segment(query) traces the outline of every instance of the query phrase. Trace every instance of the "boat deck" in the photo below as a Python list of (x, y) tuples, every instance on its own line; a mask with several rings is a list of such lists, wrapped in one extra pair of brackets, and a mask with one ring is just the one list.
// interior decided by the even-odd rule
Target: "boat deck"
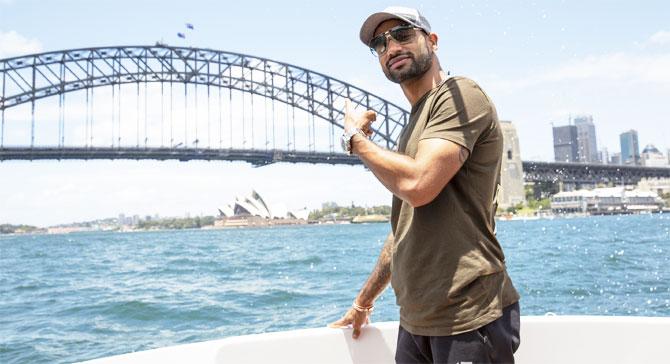
[[(204, 342), (174, 346), (98, 359), (86, 363), (98, 364), (121, 363), (261, 363), (394, 363), (394, 356), (398, 322), (381, 322), (364, 327), (361, 337), (357, 340), (351, 339), (351, 329), (318, 328), (234, 337)], [(670, 363), (665, 345), (670, 334), (670, 317), (554, 316), (523, 316), (521, 330), (521, 345), (515, 356), (517, 364), (613, 363), (624, 364), (655, 363)]]

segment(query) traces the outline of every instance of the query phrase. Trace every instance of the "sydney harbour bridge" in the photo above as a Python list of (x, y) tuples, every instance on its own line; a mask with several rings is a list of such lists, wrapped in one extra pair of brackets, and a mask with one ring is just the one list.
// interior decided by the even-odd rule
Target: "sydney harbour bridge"
[[(305, 68), (254, 56), (209, 49), (176, 47), (159, 44), (154, 46), (119, 46), (66, 50), (0, 59), (0, 160), (128, 159), (181, 160), (237, 160), (262, 165), (278, 162), (345, 164), (360, 164), (358, 158), (344, 154), (339, 147), (345, 99), (350, 99), (359, 110), (375, 110), (378, 119), (373, 125), (372, 141), (393, 150), (402, 127), (408, 122), (408, 110), (348, 83)], [(634, 183), (644, 177), (670, 177), (670, 168), (536, 162), (523, 162), (524, 180), (539, 182), (596, 183)]]

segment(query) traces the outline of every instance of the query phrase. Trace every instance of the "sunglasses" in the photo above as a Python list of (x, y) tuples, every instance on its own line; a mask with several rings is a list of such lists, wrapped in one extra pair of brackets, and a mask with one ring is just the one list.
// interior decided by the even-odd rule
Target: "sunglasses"
[(405, 44), (414, 40), (416, 36), (415, 28), (423, 31), (423, 29), (415, 26), (407, 25), (401, 25), (390, 29), (387, 31), (378, 35), (371, 40), (369, 44), (370, 49), (373, 55), (380, 57), (382, 55), (386, 52), (388, 43), (387, 39), (389, 37), (400, 44)]

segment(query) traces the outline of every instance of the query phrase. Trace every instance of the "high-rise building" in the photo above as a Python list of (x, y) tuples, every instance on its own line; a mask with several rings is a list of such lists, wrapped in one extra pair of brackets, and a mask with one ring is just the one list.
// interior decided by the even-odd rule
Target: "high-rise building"
[(599, 162), (599, 158), (598, 154), (596, 136), (595, 126), (593, 122), (593, 117), (590, 115), (584, 115), (573, 118), (573, 122), (577, 129), (577, 142), (578, 146), (577, 151), (577, 157), (579, 162), (586, 163), (595, 163)]
[(553, 137), (555, 161), (558, 162), (578, 162), (578, 143), (577, 138), (578, 134), (576, 125), (567, 125), (563, 126), (553, 127)]
[(610, 156), (607, 148), (605, 147), (603, 147), (599, 152), (599, 159), (601, 163), (606, 164), (610, 164)]
[(117, 224), (120, 225), (125, 225), (126, 223), (126, 218), (124, 214), (120, 214), (118, 215)]
[(499, 207), (504, 209), (525, 202), (525, 196), (522, 165), (518, 137), (514, 126), (511, 121), (500, 121), (501, 128), (503, 135), (503, 155), (501, 169), (501, 188), (497, 199)]
[(621, 164), (628, 165), (640, 165), (640, 155), (638, 139), (637, 131), (631, 129), (628, 131), (621, 134), (620, 133), (621, 156)]

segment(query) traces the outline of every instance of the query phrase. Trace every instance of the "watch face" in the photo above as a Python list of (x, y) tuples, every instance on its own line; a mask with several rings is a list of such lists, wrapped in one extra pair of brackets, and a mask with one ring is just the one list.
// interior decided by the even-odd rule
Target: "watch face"
[(347, 137), (346, 131), (342, 136), (341, 139), (341, 146), (344, 152), (349, 152), (347, 142), (348, 142)]

